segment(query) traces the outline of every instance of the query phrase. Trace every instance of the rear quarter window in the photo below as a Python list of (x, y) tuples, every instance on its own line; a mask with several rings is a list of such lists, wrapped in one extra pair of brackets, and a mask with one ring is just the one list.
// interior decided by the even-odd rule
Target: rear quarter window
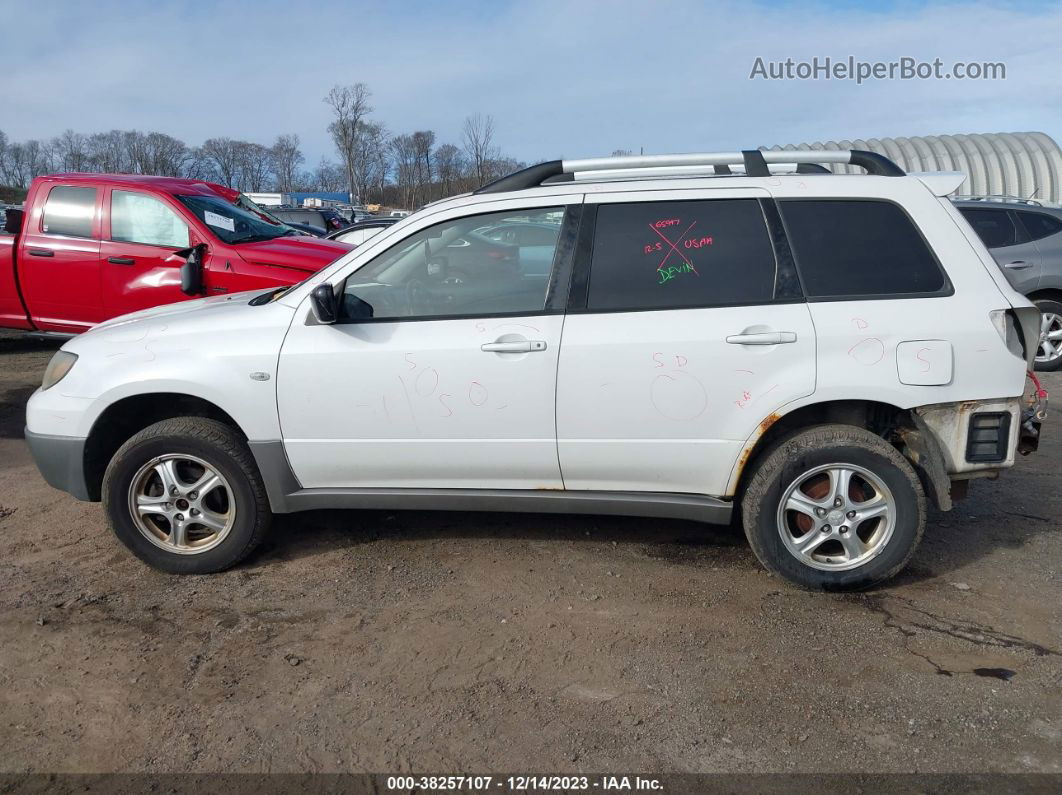
[(1017, 213), (1029, 236), (1029, 240), (1039, 240), (1062, 231), (1062, 221), (1056, 217), (1043, 213), (1028, 211), (1018, 211)]
[(779, 206), (806, 294), (809, 299), (872, 298), (878, 297), (950, 294), (951, 288), (945, 274), (922, 235), (902, 208), (892, 202), (875, 200), (780, 200)]

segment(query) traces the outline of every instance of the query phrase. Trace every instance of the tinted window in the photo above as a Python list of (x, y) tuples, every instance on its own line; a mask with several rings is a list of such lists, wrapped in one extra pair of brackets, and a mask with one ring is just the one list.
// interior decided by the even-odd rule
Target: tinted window
[(591, 310), (654, 309), (771, 302), (773, 298), (776, 264), (765, 221), (757, 199), (601, 204), (598, 211), (590, 273), (587, 307)]
[(477, 231), (482, 227), (520, 220), (536, 220), (545, 214), (563, 209), (555, 208), (511, 211), (462, 218), (441, 223), (405, 238), (382, 253), (352, 274), (344, 285), (341, 314), (344, 319), (409, 319), (413, 318), (528, 313), (543, 312), (554, 253), (553, 247), (511, 245), (491, 240)]
[(974, 208), (960, 208), (960, 211), (987, 247), (992, 248), (1014, 245), (1019, 241), (1019, 236), (1009, 211), (1001, 210)]
[(946, 279), (928, 246), (909, 218), (899, 206), (884, 201), (836, 200), (780, 201), (780, 207), (806, 294), (810, 297), (849, 297), (935, 293), (946, 288)]
[(1031, 240), (1038, 240), (1058, 232), (1062, 230), (1062, 221), (1055, 217), (1041, 213), (1026, 211), (1017, 211)]
[(111, 241), (131, 242), (179, 248), (186, 248), (189, 243), (188, 228), (178, 215), (161, 201), (147, 195), (128, 191), (113, 190), (111, 194)]
[(41, 231), (50, 234), (89, 238), (93, 237), (93, 222), (97, 192), (96, 188), (62, 186), (56, 186), (49, 191), (43, 214)]

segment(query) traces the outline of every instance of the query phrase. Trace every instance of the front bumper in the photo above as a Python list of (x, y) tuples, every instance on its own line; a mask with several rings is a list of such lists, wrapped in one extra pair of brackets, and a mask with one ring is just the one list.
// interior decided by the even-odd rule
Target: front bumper
[(84, 451), (86, 442), (85, 438), (59, 436), (34, 433), (26, 429), (25, 437), (38, 469), (47, 483), (55, 488), (68, 492), (79, 500), (89, 501), (90, 499), (85, 477), (84, 462)]

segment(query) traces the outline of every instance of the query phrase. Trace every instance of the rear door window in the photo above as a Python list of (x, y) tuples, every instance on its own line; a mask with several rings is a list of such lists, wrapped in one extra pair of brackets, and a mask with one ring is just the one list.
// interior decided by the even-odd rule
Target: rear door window
[(1012, 215), (1008, 210), (975, 208), (963, 207), (960, 211), (984, 243), (990, 249), (1015, 245), (1025, 241), (1015, 225)]
[(686, 308), (767, 303), (773, 300), (776, 270), (774, 253), (761, 207), (756, 199), (724, 199), (665, 202), (647, 202), (599, 205), (590, 267), (587, 311), (611, 311)]
[(89, 187), (55, 186), (50, 190), (45, 205), (41, 225), (41, 232), (51, 235), (60, 235), (83, 238), (92, 238), (97, 196), (97, 189)]
[(942, 294), (950, 294), (950, 286), (943, 271), (922, 235), (908, 216), (898, 205), (886, 200), (781, 200), (779, 205), (806, 295), (812, 299), (864, 298)]

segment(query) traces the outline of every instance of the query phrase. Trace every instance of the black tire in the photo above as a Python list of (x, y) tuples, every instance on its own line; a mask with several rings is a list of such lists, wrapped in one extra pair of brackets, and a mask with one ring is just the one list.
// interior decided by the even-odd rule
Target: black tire
[[(1050, 313), (1062, 318), (1062, 303), (1048, 299), (1039, 299), (1033, 302), (1042, 314)], [(1035, 370), (1042, 372), (1050, 372), (1057, 371), (1062, 368), (1062, 355), (1051, 362), (1035, 362)]]
[[(216, 572), (232, 567), (249, 555), (264, 538), (272, 518), (266, 493), (253, 457), (244, 440), (229, 426), (214, 420), (192, 417), (180, 417), (161, 421), (142, 430), (123, 444), (109, 463), (102, 485), (103, 505), (113, 531), (120, 541), (145, 563), (166, 572), (184, 574), (202, 574)], [(208, 463), (226, 480), (235, 504), (235, 517), (228, 532), (216, 546), (189, 554), (168, 551), (149, 540), (136, 524), (129, 503), (133, 480), (141, 469), (156, 458), (170, 455), (190, 455)]]
[[(866, 589), (891, 578), (907, 565), (923, 536), (926, 520), (926, 500), (922, 486), (911, 464), (896, 450), (881, 438), (862, 428), (844, 425), (819, 425), (797, 432), (778, 441), (757, 463), (742, 499), (742, 510), (745, 533), (756, 556), (766, 568), (802, 587), (815, 590), (841, 591)], [(875, 555), (862, 564), (846, 570), (823, 570), (805, 562), (785, 544), (778, 514), (780, 503), (790, 486), (803, 476), (829, 464), (851, 465), (865, 470), (882, 481), (891, 494), (894, 511), (893, 532), (875, 547)], [(869, 520), (866, 526), (873, 533), (882, 525)], [(869, 484), (857, 474), (857, 483)], [(800, 518), (796, 513), (785, 516)], [(835, 565), (818, 561), (820, 565)]]

